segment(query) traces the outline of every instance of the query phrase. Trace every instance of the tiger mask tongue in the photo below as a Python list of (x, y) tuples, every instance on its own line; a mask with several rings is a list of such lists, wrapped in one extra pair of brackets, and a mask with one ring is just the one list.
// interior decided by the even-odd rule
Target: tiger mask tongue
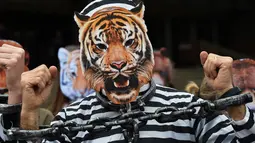
[(115, 78), (107, 78), (105, 81), (105, 91), (108, 98), (116, 104), (124, 104), (128, 102), (131, 102), (136, 99), (138, 92), (136, 92), (138, 87), (138, 79), (136, 76), (132, 75), (128, 77), (121, 75), (120, 75)]

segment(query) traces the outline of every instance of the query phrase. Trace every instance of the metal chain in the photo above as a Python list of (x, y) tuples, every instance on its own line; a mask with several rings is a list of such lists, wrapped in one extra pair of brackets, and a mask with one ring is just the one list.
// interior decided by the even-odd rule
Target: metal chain
[[(238, 95), (224, 99), (221, 99), (214, 102), (207, 101), (203, 100), (195, 102), (190, 103), (186, 108), (179, 109), (173, 106), (170, 106), (159, 108), (153, 113), (149, 114), (139, 110), (131, 111), (124, 113), (117, 118), (111, 118), (107, 117), (101, 118), (97, 118), (91, 121), (87, 122), (87, 124), (77, 124), (73, 122), (56, 124), (54, 126), (40, 130), (30, 131), (32, 130), (23, 130), (16, 128), (12, 128), (7, 131), (7, 135), (13, 140), (28, 140), (32, 138), (45, 138), (49, 140), (55, 140), (59, 138), (62, 133), (67, 135), (74, 136), (80, 131), (87, 131), (91, 133), (106, 131), (110, 131), (113, 126), (121, 126), (123, 129), (123, 133), (125, 138), (128, 143), (135, 143), (139, 138), (139, 130), (142, 126), (146, 125), (148, 120), (155, 120), (160, 123), (172, 122), (181, 119), (187, 119), (200, 117), (201, 118), (205, 117), (213, 112), (227, 108), (228, 106), (244, 104), (252, 101), (252, 95), (248, 93), (244, 94)], [(197, 112), (196, 107), (200, 107), (199, 110), (201, 112)]]

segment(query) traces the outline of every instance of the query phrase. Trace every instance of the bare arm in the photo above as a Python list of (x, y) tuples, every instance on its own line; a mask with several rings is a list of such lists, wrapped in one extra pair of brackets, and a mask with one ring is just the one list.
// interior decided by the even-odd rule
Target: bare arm
[(22, 92), (22, 106), (20, 124), (22, 129), (28, 129), (32, 130), (39, 129), (39, 109), (41, 105), (48, 97), (50, 93), (52, 87), (52, 83), (57, 74), (57, 70), (56, 67), (52, 67), (48, 68), (44, 65), (42, 65), (30, 71), (26, 72), (23, 73), (21, 78)]
[(16, 104), (21, 102), (21, 88), (20, 81), (22, 72), (24, 72), (25, 62), (25, 52), (22, 48), (22, 46), (15, 42), (10, 40), (0, 40), (0, 44), (2, 44), (1, 48), (0, 49), (0, 64), (2, 69), (4, 70), (6, 78), (6, 86), (8, 90), (8, 104)]

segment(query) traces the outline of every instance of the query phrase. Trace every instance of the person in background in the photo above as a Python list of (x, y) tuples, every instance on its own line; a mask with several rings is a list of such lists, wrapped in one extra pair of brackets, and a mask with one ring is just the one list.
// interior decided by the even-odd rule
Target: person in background
[(94, 92), (94, 90), (90, 88), (90, 86), (87, 82), (83, 74), (80, 62), (80, 55), (79, 46), (77, 45), (67, 45), (69, 46), (59, 48), (58, 52), (58, 56), (60, 69), (59, 76), (55, 77), (60, 80), (59, 81), (59, 87), (57, 93), (56, 91), (56, 96), (55, 101), (51, 103), (53, 105), (50, 105), (52, 109), (53, 114), (56, 115), (62, 108), (67, 106), (72, 102), (77, 101), (75, 100), (81, 99)]
[(248, 59), (242, 59), (234, 60), (232, 70), (233, 78), (233, 82), (234, 86), (236, 86), (240, 87), (243, 91), (244, 93), (246, 92), (250, 92), (254, 94), (253, 98), (253, 102), (252, 103), (248, 103), (247, 105), (250, 109), (255, 110), (255, 74), (255, 60), (246, 58)]
[(154, 60), (155, 64), (153, 70), (153, 75), (152, 77), (156, 84), (162, 85), (170, 87), (174, 87), (174, 86), (172, 82), (173, 74), (173, 65), (171, 61), (166, 55), (167, 49), (163, 47), (158, 51), (154, 51)]
[(65, 97), (67, 97), (70, 101), (71, 102), (81, 99), (94, 92), (94, 91), (90, 86), (83, 74), (84, 73), (82, 70), (80, 60), (80, 47), (77, 45), (69, 45), (65, 47), (61, 47), (58, 51), (58, 57), (60, 65), (60, 86), (61, 90)]
[(59, 75), (55, 78), (53, 87), (52, 88), (51, 94), (48, 99), (43, 105), (43, 107), (45, 107), (52, 111), (53, 115), (56, 115), (62, 108), (67, 106), (72, 102), (85, 97), (90, 94), (94, 92), (94, 90), (90, 88), (90, 86), (87, 82), (83, 74), (80, 62), (79, 47), (78, 45), (67, 45), (67, 46), (59, 48), (58, 53), (59, 64), (60, 70)]

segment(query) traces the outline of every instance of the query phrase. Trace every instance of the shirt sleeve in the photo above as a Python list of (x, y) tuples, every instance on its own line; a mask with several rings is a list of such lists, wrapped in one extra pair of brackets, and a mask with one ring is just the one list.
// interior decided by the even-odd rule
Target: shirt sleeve
[(235, 131), (236, 137), (238, 138), (239, 142), (246, 142), (246, 143), (255, 141), (255, 127), (254, 122), (255, 124), (254, 120), (255, 122), (254, 116), (254, 112), (251, 110), (246, 106), (246, 113), (244, 119), (239, 121), (234, 121), (234, 120), (231, 122), (233, 127)]
[(209, 116), (208, 116), (205, 118), (196, 119), (195, 125), (196, 125), (195, 129), (196, 127), (195, 133), (197, 142), (202, 143), (211, 142), (215, 142), (228, 143), (235, 142), (237, 139), (233, 128), (231, 124), (230, 125), (230, 121), (225, 115), (219, 114), (213, 114)]
[[(194, 128), (195, 135), (196, 137), (196, 141), (200, 143), (209, 143), (213, 142), (230, 143), (241, 143), (245, 142), (246, 143), (255, 141), (255, 137), (254, 114), (251, 110), (246, 107), (246, 114), (243, 120), (239, 121), (234, 121), (230, 119), (226, 116), (224, 112), (218, 113), (216, 112), (204, 118), (199, 118), (195, 119)], [(197, 100), (201, 100), (203, 99), (199, 99)]]
[[(66, 122), (66, 114), (65, 109), (62, 109), (56, 116), (54, 120), (54, 121), (51, 122), (51, 126), (52, 126)], [(67, 135), (63, 134), (61, 134), (61, 136), (56, 140), (51, 141), (47, 140), (44, 140), (41, 142), (46, 143), (70, 143), (72, 142), (71, 139), (69, 139)], [(68, 128), (64, 128), (64, 129), (68, 131)]]

